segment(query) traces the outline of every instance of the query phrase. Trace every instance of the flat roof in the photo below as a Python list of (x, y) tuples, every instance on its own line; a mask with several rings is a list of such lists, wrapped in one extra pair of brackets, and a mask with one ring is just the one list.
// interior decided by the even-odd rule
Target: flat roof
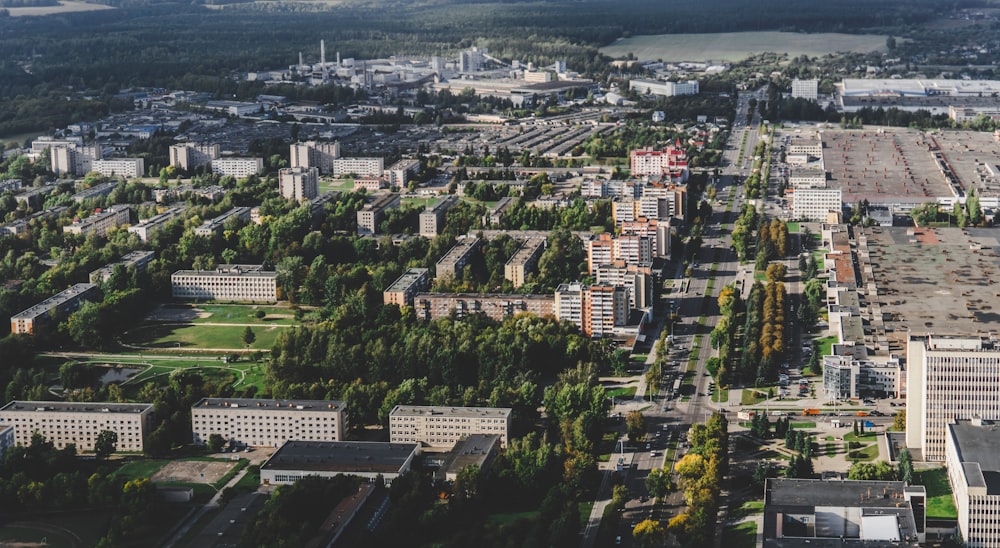
[(499, 448), (500, 436), (495, 434), (471, 434), (457, 442), (451, 452), (448, 460), (444, 467), (447, 472), (457, 472), (470, 465), (481, 467), (488, 456)]
[(430, 269), (424, 268), (410, 268), (405, 272), (388, 287), (384, 290), (387, 292), (404, 291), (423, 277), (428, 275)]
[(389, 416), (444, 416), (466, 418), (486, 418), (491, 417), (506, 418), (510, 416), (511, 412), (511, 408), (466, 407), (430, 406), (396, 405), (391, 412)]
[(965, 468), (966, 476), (969, 486), (986, 487), (988, 495), (995, 495), (1000, 494), (1000, 452), (996, 451), (1000, 444), (1000, 428), (997, 424), (985, 424), (977, 426), (965, 421), (961, 421), (955, 424), (948, 425), (957, 445), (959, 460)]
[(208, 276), (213, 277), (254, 277), (277, 278), (277, 271), (263, 271), (263, 265), (219, 265), (215, 270), (178, 270), (171, 276), (184, 275)]
[(1000, 308), (996, 308), (996, 288), (992, 285), (1000, 268), (1000, 235), (993, 229), (872, 227), (865, 230), (873, 278), (879, 291), (887, 337), (901, 349), (906, 347), (907, 334), (921, 335), (929, 333), (975, 335), (993, 330), (1000, 322)]
[(202, 398), (191, 407), (200, 409), (211, 408), (240, 408), (269, 409), (275, 411), (291, 411), (340, 412), (346, 408), (346, 402), (335, 400), (302, 400), (239, 398)]
[(471, 300), (488, 300), (499, 299), (511, 301), (537, 301), (554, 300), (553, 294), (514, 294), (492, 293), (446, 293), (422, 292), (415, 295), (415, 299), (426, 298), (445, 298), (458, 300), (462, 299)]
[(18, 313), (11, 317), (12, 320), (24, 317), (36, 317), (38, 314), (65, 303), (72, 299), (97, 288), (96, 284), (86, 283), (79, 283), (25, 310)]
[(538, 251), (538, 250), (544, 246), (546, 241), (544, 239), (528, 238), (522, 245), (506, 263), (508, 265), (519, 265), (527, 263)]
[(765, 491), (765, 503), (788, 506), (832, 506), (865, 508), (894, 507), (903, 499), (905, 484), (900, 481), (815, 480), (772, 478), (767, 480)]
[(477, 238), (460, 240), (437, 262), (437, 266), (443, 266), (456, 264), (460, 260), (476, 249), (481, 241)]
[(63, 402), (41, 401), (24, 401), (14, 400), (0, 408), (0, 412), (97, 412), (120, 413), (138, 413), (152, 409), (153, 403), (123, 403), (101, 402)]
[(287, 441), (261, 466), (261, 470), (304, 471), (390, 473), (398, 473), (406, 463), (418, 450), (418, 443), (408, 443), (343, 441), (337, 442)]

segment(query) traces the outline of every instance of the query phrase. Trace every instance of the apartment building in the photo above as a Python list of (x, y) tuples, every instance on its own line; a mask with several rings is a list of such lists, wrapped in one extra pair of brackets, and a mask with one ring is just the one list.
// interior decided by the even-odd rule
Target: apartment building
[(454, 316), (460, 319), (472, 314), (483, 314), (496, 321), (501, 322), (510, 317), (523, 313), (527, 313), (542, 317), (555, 316), (555, 299), (551, 295), (503, 294), (437, 293), (419, 293), (414, 296), (413, 303), (417, 318), (425, 320), (432, 320)]
[(352, 441), (339, 441), (327, 442), (290, 440), (286, 442), (260, 466), (260, 477), (262, 485), (284, 485), (293, 483), (307, 476), (330, 477), (345, 475), (360, 477), (372, 483), (379, 477), (388, 485), (397, 477), (410, 471), (415, 457), (419, 454), (419, 445), (415, 443), (396, 443)]
[(76, 203), (82, 203), (87, 200), (104, 197), (110, 194), (118, 187), (119, 183), (118, 181), (111, 181), (109, 182), (101, 183), (75, 193), (72, 198)]
[(0, 408), (0, 423), (13, 426), (16, 445), (29, 446), (33, 433), (38, 432), (59, 449), (74, 443), (79, 450), (93, 451), (98, 435), (104, 431), (113, 431), (118, 435), (117, 451), (128, 452), (143, 452), (145, 438), (150, 430), (154, 405), (149, 403), (71, 402), (32, 401), (19, 401), (15, 400)]
[(627, 291), (628, 303), (630, 309), (644, 309), (652, 305), (652, 269), (650, 264), (645, 265), (629, 264), (619, 260), (609, 264), (600, 265), (596, 268), (595, 277), (595, 283), (599, 285), (624, 287)]
[(683, 82), (676, 82), (640, 79), (632, 79), (629, 83), (629, 89), (645, 95), (655, 95), (668, 97), (672, 97), (682, 95), (694, 95), (699, 93), (699, 83), (695, 80), (691, 80)]
[(453, 195), (449, 195), (438, 201), (419, 214), (419, 232), (421, 236), (431, 239), (437, 236), (443, 228), (447, 211), (459, 203), (458, 197)]
[(93, 162), (102, 158), (102, 152), (99, 146), (93, 145), (85, 146), (81, 144), (63, 144), (50, 147), (50, 166), (53, 172), (58, 176), (70, 175), (77, 176), (82, 176), (93, 170)]
[(615, 259), (614, 251), (613, 236), (608, 233), (602, 233), (592, 237), (586, 244), (588, 263), (588, 271), (593, 275), (599, 265), (612, 263)]
[(841, 213), (843, 208), (842, 197), (842, 189), (796, 188), (792, 198), (792, 214), (795, 219), (825, 222), (831, 212)]
[(949, 337), (929, 335), (925, 336), (910, 336), (907, 347), (906, 443), (908, 447), (919, 448), (926, 461), (944, 461), (946, 456), (946, 426), (957, 420), (1000, 420), (1000, 349), (992, 339), (977, 337)]
[(117, 206), (101, 211), (83, 219), (78, 220), (68, 225), (63, 226), (63, 232), (68, 234), (87, 235), (93, 233), (101, 237), (105, 237), (111, 229), (127, 224), (131, 221), (131, 209), (126, 206)]
[(586, 335), (592, 337), (600, 337), (613, 335), (616, 327), (625, 325), (628, 317), (628, 297), (626, 288), (621, 286), (601, 285), (595, 284), (588, 289), (586, 306), (584, 308), (584, 323), (583, 330)]
[(14, 426), (0, 423), (0, 462), (5, 458), (8, 450), (15, 446)]
[(395, 186), (401, 188), (406, 187), (409, 181), (420, 173), (420, 162), (416, 159), (403, 159), (398, 161), (384, 171), (383, 175), (390, 186)]
[(296, 201), (301, 201), (314, 198), (318, 195), (318, 169), (314, 167), (312, 168), (283, 168), (279, 170), (278, 186), (280, 195), (287, 199), (292, 199)]
[(836, 399), (844, 399), (878, 397), (888, 397), (899, 398), (902, 391), (903, 369), (899, 359), (889, 359), (885, 361), (875, 361), (868, 359), (859, 359), (851, 355), (823, 355), (823, 388), (828, 397)]
[(503, 197), (494, 206), (489, 209), (483, 220), (485, 225), (490, 226), (496, 226), (500, 225), (505, 217), (507, 211), (517, 203), (517, 199), (510, 197)]
[(380, 157), (343, 157), (331, 161), (331, 168), (330, 175), (334, 177), (350, 176), (349, 175), (360, 177), (381, 177), (384, 173), (384, 159)]
[(211, 271), (189, 270), (179, 270), (171, 275), (172, 297), (178, 299), (212, 300), (219, 301), (272, 302), (278, 301), (277, 284), (277, 272), (263, 270), (263, 265), (222, 265)]
[(617, 260), (621, 260), (629, 264), (637, 264), (644, 265), (652, 262), (653, 254), (653, 243), (649, 237), (634, 234), (628, 235), (623, 234), (612, 240), (613, 259)]
[(419, 443), (423, 447), (442, 450), (450, 450), (458, 442), (473, 434), (492, 434), (500, 436), (500, 445), (505, 448), (508, 444), (512, 409), (508, 408), (425, 406), (397, 405), (391, 410), (389, 419), (390, 443)]
[(238, 179), (260, 174), (263, 170), (263, 158), (219, 158), (211, 161), (210, 166), (213, 173), (223, 176), (231, 176)]
[(379, 225), (388, 210), (400, 207), (400, 196), (395, 193), (389, 193), (376, 196), (373, 201), (366, 203), (357, 213), (357, 230), (359, 235), (375, 235), (378, 231)]
[(69, 209), (65, 206), (57, 206), (52, 208), (46, 209), (30, 215), (27, 217), (13, 221), (0, 227), (0, 237), (7, 236), (17, 236), (28, 233), (32, 222), (35, 221), (39, 222), (57, 217)]
[(673, 146), (660, 150), (646, 149), (634, 150), (630, 152), (630, 172), (633, 177), (653, 176), (658, 178), (663, 176), (667, 176), (680, 182), (685, 182), (688, 177), (688, 158), (679, 141)]
[(414, 296), (430, 287), (429, 269), (425, 268), (410, 268), (399, 277), (388, 287), (384, 290), (383, 299), (385, 305), (395, 304), (400, 307), (407, 306), (414, 307)]
[(243, 221), (250, 221), (250, 208), (245, 206), (237, 206), (218, 216), (212, 219), (204, 221), (202, 225), (194, 229), (194, 233), (199, 236), (207, 237), (211, 237), (221, 233), (227, 220), (233, 218)]
[(539, 260), (545, 248), (545, 239), (527, 239), (518, 250), (505, 264), (504, 273), (505, 279), (510, 280), (515, 288), (520, 287), (526, 283), (526, 279), (529, 274), (535, 271)]
[(194, 143), (188, 142), (169, 146), (169, 153), (170, 165), (178, 169), (188, 172), (204, 166), (209, 166), (213, 160), (219, 159), (221, 155), (220, 145), (216, 144), (200, 143)]
[(149, 238), (171, 221), (179, 217), (185, 210), (185, 206), (171, 207), (165, 211), (147, 219), (139, 221), (139, 224), (128, 227), (128, 232), (136, 234), (142, 242), (148, 242)]
[(238, 398), (202, 398), (192, 408), (193, 442), (197, 445), (205, 445), (213, 433), (222, 436), (227, 442), (240, 446), (263, 447), (278, 447), (290, 440), (313, 441), (343, 441), (347, 428), (346, 406), (344, 402), (331, 400), (285, 400)]
[(620, 226), (621, 234), (625, 236), (639, 236), (649, 238), (652, 254), (656, 257), (669, 257), (670, 253), (671, 227), (671, 223), (669, 219), (650, 219), (640, 218), (630, 222), (623, 222)]
[(100, 293), (96, 285), (89, 283), (79, 283), (15, 315), (10, 317), (11, 327), (11, 332), (15, 334), (34, 334), (51, 329), (74, 312), (86, 301), (95, 301), (99, 299)]
[(466, 238), (458, 241), (436, 264), (435, 269), (437, 279), (447, 278), (456, 279), (461, 278), (464, 268), (481, 246), (481, 240), (477, 238)]
[(558, 321), (563, 321), (570, 322), (578, 326), (583, 331), (585, 316), (584, 309), (586, 305), (587, 296), (585, 288), (578, 282), (561, 284), (555, 289), (554, 298), (555, 315)]
[(33, 209), (38, 209), (42, 207), (45, 197), (52, 193), (56, 189), (56, 185), (49, 185), (35, 188), (31, 188), (14, 196), (15, 199), (19, 204), (22, 203)]
[(144, 272), (147, 266), (153, 259), (156, 254), (152, 251), (135, 251), (122, 256), (120, 260), (102, 267), (91, 272), (89, 276), (90, 283), (95, 284), (99, 284), (107, 281), (113, 273), (115, 268), (120, 265), (125, 269), (133, 267), (139, 272)]
[(947, 424), (946, 453), (947, 471), (958, 516), (958, 527), (966, 547), (993, 548), (1000, 546), (1000, 455), (997, 450), (1000, 445), (1000, 431), (993, 422), (976, 419)]
[(341, 157), (341, 148), (339, 142), (323, 142), (310, 141), (299, 143), (292, 143), (290, 150), (290, 168), (317, 168), (321, 174), (333, 174), (333, 162)]
[(143, 158), (112, 158), (108, 159), (96, 159), (91, 162), (91, 171), (97, 172), (106, 177), (118, 176), (128, 178), (143, 177), (145, 174), (145, 166)]

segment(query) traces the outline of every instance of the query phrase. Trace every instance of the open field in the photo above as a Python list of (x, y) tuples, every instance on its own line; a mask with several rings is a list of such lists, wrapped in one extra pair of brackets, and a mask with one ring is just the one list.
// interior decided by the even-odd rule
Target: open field
[(865, 52), (885, 50), (886, 36), (827, 33), (812, 34), (781, 32), (743, 32), (739, 33), (648, 35), (617, 39), (613, 44), (600, 49), (601, 53), (617, 58), (633, 53), (637, 59), (661, 59), (665, 61), (738, 61), (754, 53), (770, 52), (785, 53), (792, 57), (801, 55), (818, 56), (838, 52)]
[(728, 526), (723, 530), (722, 537), (722, 546), (737, 548), (746, 547), (754, 547), (756, 544), (756, 522), (752, 521), (746, 521), (736, 525)]
[[(196, 349), (226, 351), (241, 351), (246, 348), (241, 339), (245, 328), (238, 326), (211, 326), (191, 324), (170, 325), (166, 324), (141, 326), (128, 333), (128, 344), (155, 349)], [(256, 339), (249, 349), (266, 351), (272, 347), (282, 327), (272, 325), (253, 328)]]
[[(144, 370), (129, 377), (122, 385), (128, 395), (149, 381), (165, 383), (172, 372), (178, 369), (190, 369), (207, 378), (226, 376), (235, 376), (234, 388), (241, 390), (254, 385), (259, 392), (263, 392), (265, 372), (264, 365), (251, 361), (223, 362), (220, 356), (163, 356), (131, 354), (106, 354), (85, 358), (79, 358), (71, 361), (101, 365), (113, 364), (138, 368)], [(64, 363), (65, 358), (52, 363)]]
[(37, 16), (75, 12), (105, 10), (114, 9), (113, 7), (105, 5), (65, 0), (54, 6), (26, 7), (15, 7), (7, 8), (11, 17), (26, 16)]
[[(158, 306), (146, 316), (146, 321), (177, 323), (186, 322), (208, 324), (244, 324), (254, 326), (281, 325), (297, 325), (295, 318), (295, 310), (289, 307), (256, 305), (210, 304), (169, 304)], [(256, 317), (257, 311), (262, 311), (266, 314), (261, 320)]]

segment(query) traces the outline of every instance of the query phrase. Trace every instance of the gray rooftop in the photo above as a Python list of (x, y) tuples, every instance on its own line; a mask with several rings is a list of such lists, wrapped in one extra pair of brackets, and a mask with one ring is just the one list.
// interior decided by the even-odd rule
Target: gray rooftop
[(339, 412), (344, 410), (346, 406), (345, 402), (334, 400), (288, 400), (241, 398), (203, 398), (194, 404), (193, 408), (201, 409), (210, 408), (241, 408), (268, 409), (276, 411), (288, 411)]
[(508, 418), (511, 413), (511, 408), (466, 407), (428, 406), (396, 405), (391, 412), (389, 416), (444, 416), (468, 418), (485, 418), (489, 417), (504, 418)]
[(96, 284), (86, 283), (79, 283), (11, 317), (12, 320), (22, 318), (33, 318), (53, 308), (61, 305), (87, 292), (97, 288)]
[(397, 473), (418, 449), (418, 444), (412, 443), (368, 442), (349, 441), (336, 442), (287, 441), (261, 466), (261, 470), (290, 470), (340, 472)]
[(258, 277), (273, 278), (277, 276), (277, 271), (264, 271), (262, 265), (219, 265), (215, 270), (178, 270), (172, 275), (192, 275), (222, 277), (231, 277), (235, 276), (244, 277)]
[(153, 403), (121, 403), (99, 402), (64, 402), (42, 401), (21, 401), (15, 400), (0, 408), (0, 412), (94, 412), (117, 413), (139, 413), (153, 408)]
[(428, 275), (429, 269), (425, 268), (410, 268), (391, 284), (385, 291), (389, 292), (398, 291), (404, 291), (423, 277)]
[(844, 480), (825, 481), (790, 479), (768, 479), (766, 484), (765, 503), (789, 506), (837, 506), (875, 508), (884, 507), (895, 507), (897, 502), (902, 500), (905, 484), (898, 481), (862, 481)]
[(1000, 428), (994, 424), (985, 424), (978, 426), (963, 421), (956, 424), (952, 424), (948, 427), (955, 439), (960, 462), (962, 462), (965, 469), (967, 480), (970, 487), (986, 487), (988, 495), (995, 495), (1000, 494), (1000, 454), (997, 450), (1000, 445)]

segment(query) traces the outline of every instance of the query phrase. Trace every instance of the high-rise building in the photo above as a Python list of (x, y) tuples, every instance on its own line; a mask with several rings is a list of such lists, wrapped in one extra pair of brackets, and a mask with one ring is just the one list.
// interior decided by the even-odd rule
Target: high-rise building
[(210, 165), (212, 161), (220, 158), (221, 154), (221, 149), (219, 144), (197, 143), (186, 142), (170, 146), (169, 150), (170, 160), (170, 165), (178, 169), (186, 171), (190, 171), (202, 166), (206, 166)]
[(688, 175), (688, 158), (678, 139), (675, 146), (659, 150), (646, 149), (634, 150), (630, 152), (630, 172), (633, 177), (648, 176), (669, 176), (679, 182), (686, 182)]
[(792, 98), (801, 98), (816, 101), (818, 100), (818, 85), (819, 81), (816, 79), (793, 79), (791, 87), (791, 94)]
[(947, 426), (957, 420), (1000, 420), (1000, 349), (995, 341), (988, 338), (968, 337), (918, 336), (909, 336), (907, 348), (907, 384), (906, 443), (908, 447), (919, 448), (926, 461), (945, 461)]
[(526, 279), (529, 274), (533, 272), (545, 248), (545, 240), (541, 239), (527, 239), (514, 255), (509, 259), (505, 265), (505, 279), (510, 280), (515, 288), (520, 287), (526, 283)]
[(400, 196), (395, 193), (389, 193), (376, 196), (374, 200), (365, 204), (361, 209), (357, 211), (357, 231), (359, 235), (373, 235), (377, 233), (381, 222), (384, 216), (389, 209), (394, 209), (400, 207)]
[(621, 286), (601, 285), (594, 284), (588, 290), (588, 299), (584, 309), (585, 313), (584, 333), (589, 336), (594, 337), (608, 336), (613, 334), (615, 327), (624, 325), (628, 317), (628, 297), (626, 288)]
[(443, 227), (446, 213), (450, 209), (458, 204), (459, 200), (457, 196), (449, 195), (435, 203), (419, 214), (419, 232), (421, 236), (431, 239), (438, 235)]
[(284, 168), (279, 170), (279, 178), (278, 182), (280, 195), (287, 199), (293, 199), (297, 201), (301, 201), (314, 198), (318, 195), (318, 169), (314, 167), (310, 168)]
[(947, 469), (957, 512), (959, 530), (966, 547), (1000, 547), (1000, 455), (997, 450), (1000, 445), (1000, 432), (993, 423), (979, 419), (947, 424), (946, 451)]
[(58, 176), (67, 175), (83, 176), (92, 170), (93, 162), (102, 158), (100, 146), (92, 145), (87, 146), (71, 144), (64, 144), (50, 147), (50, 165), (53, 172)]

